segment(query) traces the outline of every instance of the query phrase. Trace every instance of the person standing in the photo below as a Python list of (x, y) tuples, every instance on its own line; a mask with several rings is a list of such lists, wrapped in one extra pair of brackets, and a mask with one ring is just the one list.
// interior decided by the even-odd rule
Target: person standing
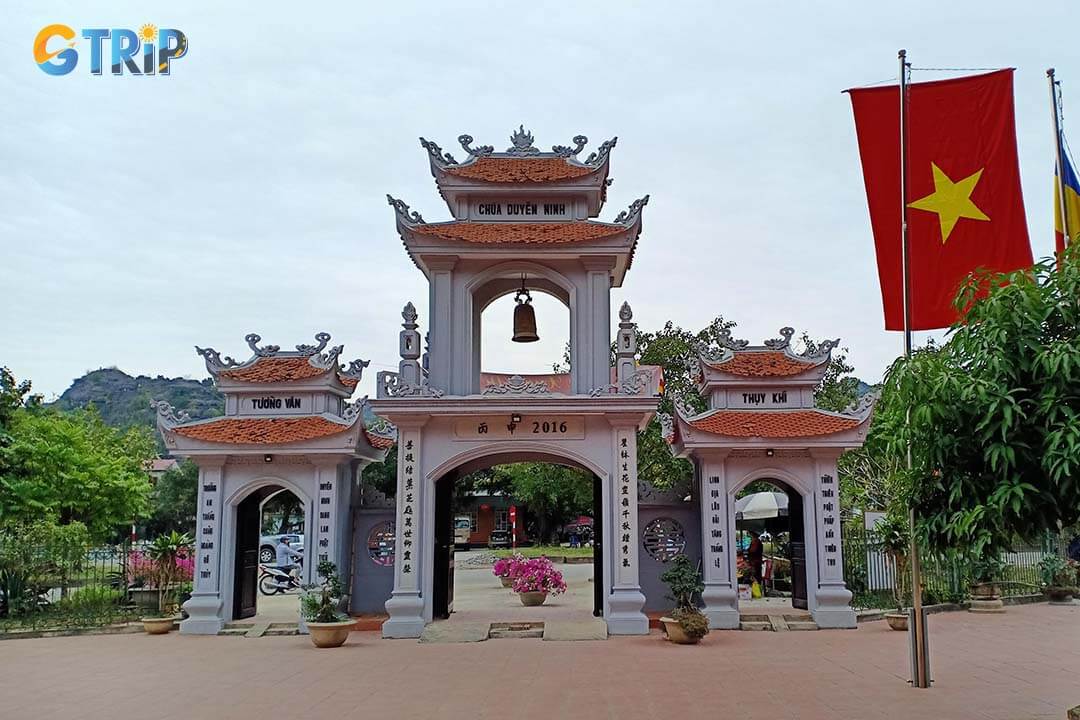
[(751, 575), (754, 581), (760, 584), (762, 583), (763, 549), (763, 544), (760, 538), (760, 533), (755, 530), (750, 530), (751, 541), (747, 551), (747, 561), (751, 569)]

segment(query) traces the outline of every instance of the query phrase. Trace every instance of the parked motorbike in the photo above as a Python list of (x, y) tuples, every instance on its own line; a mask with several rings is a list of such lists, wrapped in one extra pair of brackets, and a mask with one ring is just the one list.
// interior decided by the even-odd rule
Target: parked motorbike
[(260, 565), (260, 575), (258, 585), (261, 593), (268, 596), (287, 592), (301, 587), (301, 582), (299, 577), (290, 572), (273, 565)]

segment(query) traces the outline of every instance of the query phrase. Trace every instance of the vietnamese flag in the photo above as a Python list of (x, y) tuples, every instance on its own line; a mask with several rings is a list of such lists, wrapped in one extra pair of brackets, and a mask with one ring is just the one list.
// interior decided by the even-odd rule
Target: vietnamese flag
[[(1013, 73), (1011, 69), (974, 76), (908, 85), (907, 122), (907, 189), (912, 331), (948, 327), (959, 318), (952, 302), (963, 279), (978, 267), (1004, 272), (1032, 265), (1032, 260), (1019, 176), (1013, 98)], [(873, 233), (887, 330), (904, 330), (901, 222), (899, 86), (850, 89)]]

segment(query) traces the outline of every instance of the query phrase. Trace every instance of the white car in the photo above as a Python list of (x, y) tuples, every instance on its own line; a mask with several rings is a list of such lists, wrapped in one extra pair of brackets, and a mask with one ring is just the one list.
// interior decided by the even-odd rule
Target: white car
[(289, 541), (289, 546), (294, 550), (303, 554), (304, 548), (304, 539), (303, 535), (288, 533), (283, 534), (269, 535), (264, 535), (260, 538), (259, 561), (262, 564), (275, 564), (276, 560), (276, 548), (281, 538), (286, 537)]

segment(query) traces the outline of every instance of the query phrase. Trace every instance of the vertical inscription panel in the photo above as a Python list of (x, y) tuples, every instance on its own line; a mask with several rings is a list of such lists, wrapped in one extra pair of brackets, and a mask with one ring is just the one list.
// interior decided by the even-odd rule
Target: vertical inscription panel
[(222, 471), (220, 467), (214, 468), (201, 468), (200, 473), (198, 495), (198, 530), (195, 542), (197, 551), (194, 591), (207, 593), (219, 591), (221, 517)]
[(616, 433), (616, 471), (614, 487), (614, 503), (613, 514), (614, 526), (612, 536), (615, 543), (615, 584), (623, 586), (638, 586), (637, 546), (638, 542), (636, 435), (633, 430), (619, 429)]
[(397, 500), (397, 542), (395, 563), (396, 573), (396, 591), (419, 591), (419, 567), (417, 562), (418, 556), (416, 550), (420, 538), (418, 518), (420, 489), (419, 450), (419, 431), (411, 429), (401, 429), (399, 439), (399, 453), (398, 460), (399, 488)]

